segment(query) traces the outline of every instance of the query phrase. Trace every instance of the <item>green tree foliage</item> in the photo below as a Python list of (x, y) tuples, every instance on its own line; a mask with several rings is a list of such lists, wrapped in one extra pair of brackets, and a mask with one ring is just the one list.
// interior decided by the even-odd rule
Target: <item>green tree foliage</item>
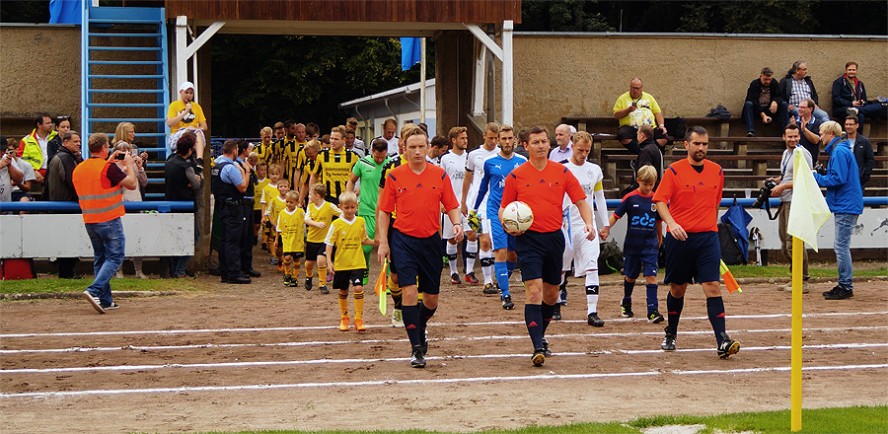
[[(316, 122), (324, 129), (343, 123), (346, 115), (338, 110), (337, 103), (419, 81), (419, 65), (403, 73), (400, 68), (400, 42), (394, 38), (374, 38), (219, 35), (212, 42), (213, 135), (257, 136), (261, 127), (288, 119), (304, 122)], [(434, 77), (433, 61), (429, 63), (428, 77)]]
[(25, 0), (3, 0), (0, 6), (0, 22), (7, 23), (48, 23), (50, 15), (49, 12), (48, 1), (44, 2)]
[(588, 32), (611, 31), (615, 30), (597, 10), (599, 5), (597, 1), (571, 0), (523, 0), (522, 5), (522, 23), (517, 30), (532, 31), (563, 31)]

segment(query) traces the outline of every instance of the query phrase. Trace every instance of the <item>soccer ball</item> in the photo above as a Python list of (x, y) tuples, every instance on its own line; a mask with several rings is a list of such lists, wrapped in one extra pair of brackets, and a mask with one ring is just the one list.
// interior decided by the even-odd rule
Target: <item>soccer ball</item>
[(505, 206), (502, 215), (502, 222), (504, 229), (512, 231), (523, 232), (527, 230), (532, 224), (534, 217), (531, 208), (525, 203), (521, 201), (514, 201)]

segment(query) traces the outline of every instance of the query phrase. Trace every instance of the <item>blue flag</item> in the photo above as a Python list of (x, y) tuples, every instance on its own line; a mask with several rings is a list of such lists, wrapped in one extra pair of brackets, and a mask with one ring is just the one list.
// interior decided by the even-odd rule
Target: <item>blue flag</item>
[(82, 18), (82, 0), (50, 0), (49, 4), (50, 16), (49, 24), (81, 24)]
[(401, 64), (402, 70), (409, 70), (417, 63), (421, 63), (421, 45), (420, 38), (404, 38), (400, 38), (401, 46)]

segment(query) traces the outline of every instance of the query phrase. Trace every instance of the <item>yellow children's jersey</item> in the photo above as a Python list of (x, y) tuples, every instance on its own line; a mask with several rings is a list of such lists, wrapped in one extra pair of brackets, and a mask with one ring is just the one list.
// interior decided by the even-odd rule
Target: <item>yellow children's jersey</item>
[(267, 177), (257, 182), (254, 187), (254, 191), (260, 193), (254, 195), (254, 199), (253, 210), (261, 210), (261, 204), (262, 198), (264, 194), (265, 188), (269, 184), (270, 180)]
[(292, 213), (287, 209), (282, 210), (278, 215), (276, 227), (281, 236), (284, 252), (305, 252), (305, 214), (303, 210), (297, 207)]
[(269, 221), (276, 223), (280, 212), (286, 208), (286, 201), (282, 198), (278, 196), (271, 201), (267, 208), (266, 213), (269, 217)]
[(342, 271), (363, 269), (367, 268), (363, 252), (362, 245), (363, 241), (367, 238), (365, 224), (365, 220), (361, 217), (355, 216), (354, 220), (349, 222), (342, 218), (333, 221), (326, 236), (325, 243), (336, 248), (333, 265), (336, 272)]
[(260, 200), (260, 203), (265, 203), (268, 205), (270, 205), (273, 199), (279, 197), (280, 193), (276, 185), (272, 185), (270, 181), (262, 188), (262, 192)]
[(308, 204), (306, 217), (316, 222), (322, 222), (326, 224), (323, 229), (307, 225), (307, 241), (314, 243), (321, 243), (325, 242), (325, 238), (334, 216), (338, 216), (341, 212), (339, 208), (329, 202), (325, 201), (318, 207), (313, 203)]

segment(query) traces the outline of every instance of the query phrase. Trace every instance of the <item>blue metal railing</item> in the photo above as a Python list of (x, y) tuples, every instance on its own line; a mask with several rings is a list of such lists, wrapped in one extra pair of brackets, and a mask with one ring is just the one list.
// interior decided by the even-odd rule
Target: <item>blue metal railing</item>
[[(41, 201), (34, 202), (0, 202), (0, 212), (39, 212), (80, 213), (81, 209), (77, 202)], [(127, 212), (152, 211), (156, 211), (160, 213), (179, 212), (194, 212), (194, 203), (190, 201), (143, 201), (141, 202), (124, 202), (124, 206)]]

